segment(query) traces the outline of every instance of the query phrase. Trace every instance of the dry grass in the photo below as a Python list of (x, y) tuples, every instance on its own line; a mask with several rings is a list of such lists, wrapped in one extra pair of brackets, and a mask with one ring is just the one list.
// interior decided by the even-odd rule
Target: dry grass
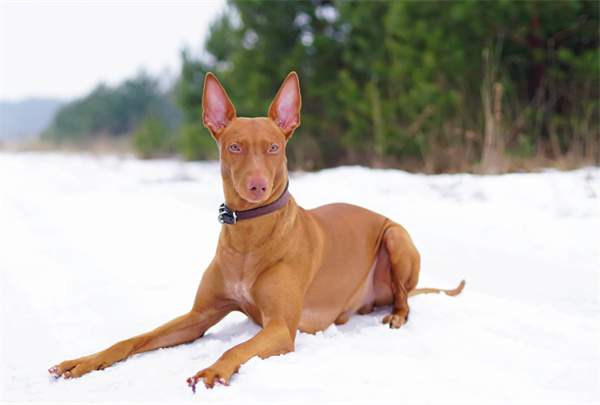
[(18, 151), (55, 151), (65, 153), (79, 153), (84, 152), (99, 155), (130, 155), (135, 154), (130, 137), (124, 137), (97, 136), (95, 137), (90, 137), (84, 141), (78, 142), (65, 142), (60, 144), (40, 139), (36, 139), (23, 142), (7, 142), (0, 144), (0, 150), (20, 152)]

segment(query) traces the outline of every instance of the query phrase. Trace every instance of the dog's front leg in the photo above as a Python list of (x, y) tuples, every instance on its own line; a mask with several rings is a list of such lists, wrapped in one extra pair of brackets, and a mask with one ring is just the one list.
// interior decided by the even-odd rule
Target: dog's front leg
[(134, 354), (145, 352), (159, 348), (172, 346), (193, 341), (202, 335), (206, 329), (224, 316), (216, 313), (200, 313), (192, 311), (169, 322), (150, 332), (128, 339), (119, 342), (100, 352), (72, 360), (64, 361), (48, 370), (54, 377), (74, 378), (79, 377), (91, 371), (103, 369)]
[(253, 357), (258, 356), (265, 358), (274, 355), (281, 354), (293, 351), (294, 347), (293, 339), (291, 338), (289, 330), (284, 321), (280, 320), (270, 322), (259, 333), (249, 340), (234, 347), (226, 352), (211, 366), (199, 372), (194, 376), (188, 379), (188, 383), (195, 392), (195, 385), (200, 379), (204, 379), (204, 383), (207, 388), (213, 388), (215, 381), (228, 386), (231, 376), (238, 371), (240, 366)]
[(71, 360), (64, 361), (52, 367), (48, 371), (56, 377), (72, 378), (79, 377), (91, 371), (105, 368), (132, 355), (164, 347), (174, 346), (179, 344), (191, 342), (200, 337), (212, 326), (234, 309), (231, 304), (221, 298), (222, 282), (220, 274), (212, 264), (205, 273), (198, 289), (194, 305), (191, 311), (151, 331), (119, 342), (97, 353)]
[(195, 392), (195, 384), (203, 378), (206, 388), (212, 388), (216, 382), (228, 385), (232, 375), (237, 372), (241, 365), (256, 356), (264, 358), (293, 351), (296, 333), (300, 317), (302, 302), (301, 284), (296, 275), (287, 271), (281, 265), (261, 276), (252, 291), (254, 300), (261, 312), (263, 329), (251, 339), (228, 350), (212, 365), (188, 379), (188, 383)]

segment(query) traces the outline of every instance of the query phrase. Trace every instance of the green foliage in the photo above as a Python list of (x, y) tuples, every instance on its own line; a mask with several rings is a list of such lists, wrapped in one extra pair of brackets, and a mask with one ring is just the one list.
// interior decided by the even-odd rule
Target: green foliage
[(218, 157), (217, 148), (211, 136), (207, 134), (205, 130), (199, 125), (189, 124), (185, 124), (180, 128), (179, 149), (180, 154), (187, 160), (195, 160), (214, 159)]
[(45, 132), (44, 136), (54, 141), (71, 141), (82, 140), (97, 135), (120, 136), (131, 134), (149, 114), (155, 114), (169, 127), (173, 127), (177, 125), (179, 118), (179, 112), (170, 99), (170, 95), (162, 93), (156, 80), (141, 72), (137, 77), (127, 80), (115, 87), (100, 85), (84, 98), (73, 101), (59, 110), (50, 126)]
[[(323, 166), (325, 162), (333, 160), (341, 131), (337, 127), (341, 111), (323, 108), (336, 103), (336, 84), (330, 77), (332, 66), (339, 58), (338, 43), (328, 31), (332, 24), (316, 14), (318, 10), (309, 2), (288, 2), (240, 1), (231, 3), (236, 12), (223, 14), (212, 26), (205, 48), (210, 55), (209, 60), (192, 60), (184, 53), (181, 79), (178, 88), (178, 99), (184, 112), (184, 118), (188, 124), (201, 128), (201, 106), (202, 84), (204, 73), (209, 70), (215, 72), (228, 91), (240, 116), (264, 116), (277, 89), (284, 77), (292, 70), (297, 70), (305, 77), (310, 71), (311, 86), (303, 86), (303, 100), (302, 137), (308, 138), (302, 141), (292, 140), (290, 147), (290, 159), (293, 163), (296, 156), (302, 156), (316, 166)], [(295, 150), (297, 145), (314, 145), (311, 139), (318, 139), (319, 148), (308, 146), (312, 155), (307, 157), (305, 151)], [(330, 132), (328, 139), (322, 136), (326, 131)], [(202, 130), (206, 138), (211, 137), (207, 131)]]
[[(264, 116), (279, 84), (291, 69), (299, 72), (303, 99), (302, 126), (287, 147), (291, 165), (311, 169), (343, 163), (394, 164), (433, 171), (463, 170), (491, 156), (560, 158), (569, 155), (600, 163), (600, 3), (586, 0), (566, 0), (547, 2), (502, 0), (487, 2), (472, 0), (451, 1), (344, 1), (324, 0), (275, 2), (266, 0), (229, 0), (227, 9), (212, 23), (202, 58), (193, 58), (183, 51), (181, 75), (174, 89), (162, 91), (157, 80), (143, 73), (114, 87), (100, 85), (85, 97), (68, 104), (61, 109), (43, 136), (54, 141), (84, 141), (99, 135), (120, 137), (133, 134), (133, 145), (142, 156), (151, 157), (177, 151), (187, 159), (217, 158), (218, 150), (202, 123), (201, 108), (204, 75), (208, 70), (216, 73), (230, 94), (240, 116)], [(181, 111), (172, 103), (175, 97)]]
[[(343, 1), (307, 1), (285, 2), (231, 0), (227, 11), (214, 22), (205, 45), (207, 56), (197, 60), (184, 53), (182, 74), (176, 90), (186, 123), (184, 152), (190, 159), (208, 155), (210, 137), (201, 124), (201, 98), (203, 77), (206, 71), (215, 72), (230, 94), (240, 115), (253, 116), (264, 115), (281, 81), (290, 70), (297, 70), (301, 78), (303, 101), (302, 126), (289, 146), (291, 164), (311, 168), (345, 163), (418, 162), (434, 171), (456, 169), (467, 160), (477, 163), (483, 150), (486, 122), (482, 101), (485, 80), (492, 80), (488, 89), (502, 88), (499, 100), (489, 100), (496, 108), (496, 125), (509, 154), (520, 155), (544, 152), (556, 156), (569, 152), (575, 139), (590, 151), (600, 143), (598, 108), (600, 79), (598, 2), (578, 0), (545, 2), (499, 1), (401, 1), (379, 2)], [(496, 56), (486, 63), (483, 56), (486, 52)], [(486, 79), (486, 69), (493, 69), (494, 75)]]
[(156, 114), (150, 114), (143, 120), (133, 135), (133, 144), (136, 151), (142, 158), (151, 158), (166, 154), (173, 151), (174, 143), (169, 129), (163, 120)]
[[(204, 128), (202, 122), (202, 97), (204, 77), (207, 70), (201, 63), (192, 61), (184, 51), (181, 58), (183, 59), (181, 77), (176, 87), (175, 93), (180, 104), (190, 108), (183, 108), (184, 123), (180, 129), (178, 149), (183, 158), (190, 160), (208, 159), (218, 157), (217, 148), (211, 136)], [(213, 27), (212, 34), (215, 30)], [(217, 22), (217, 26), (221, 23)]]

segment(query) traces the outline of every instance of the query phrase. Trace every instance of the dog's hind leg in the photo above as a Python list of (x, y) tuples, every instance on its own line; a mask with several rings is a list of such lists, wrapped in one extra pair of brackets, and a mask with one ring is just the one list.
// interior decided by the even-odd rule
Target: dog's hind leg
[(407, 321), (409, 312), (408, 299), (410, 291), (414, 289), (418, 282), (420, 267), (420, 256), (407, 231), (401, 226), (397, 224), (392, 224), (385, 232), (383, 236), (382, 242), (389, 256), (390, 264), (391, 284), (391, 288), (393, 295), (393, 308), (391, 313), (383, 318), (383, 324), (389, 324), (390, 328), (399, 328)]

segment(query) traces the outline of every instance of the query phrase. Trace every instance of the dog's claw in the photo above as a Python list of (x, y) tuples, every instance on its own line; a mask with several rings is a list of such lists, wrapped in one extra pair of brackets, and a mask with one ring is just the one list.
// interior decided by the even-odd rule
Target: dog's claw
[(187, 379), (188, 386), (192, 388), (193, 393), (197, 392), (196, 391), (196, 387), (197, 379), (196, 377), (191, 377)]
[(392, 313), (384, 317), (382, 321), (384, 324), (388, 324), (389, 327), (393, 329), (397, 329), (403, 326), (406, 322), (406, 318), (401, 316), (397, 314)]
[(196, 375), (187, 379), (188, 384), (192, 389), (195, 393), (195, 387), (198, 382), (202, 381), (206, 389), (212, 389), (218, 384), (225, 386), (229, 386), (230, 382), (230, 373), (209, 368), (197, 373)]
[(48, 371), (50, 375), (56, 379), (58, 379), (60, 376), (60, 374), (58, 370), (57, 366), (54, 366), (50, 368), (49, 367)]

